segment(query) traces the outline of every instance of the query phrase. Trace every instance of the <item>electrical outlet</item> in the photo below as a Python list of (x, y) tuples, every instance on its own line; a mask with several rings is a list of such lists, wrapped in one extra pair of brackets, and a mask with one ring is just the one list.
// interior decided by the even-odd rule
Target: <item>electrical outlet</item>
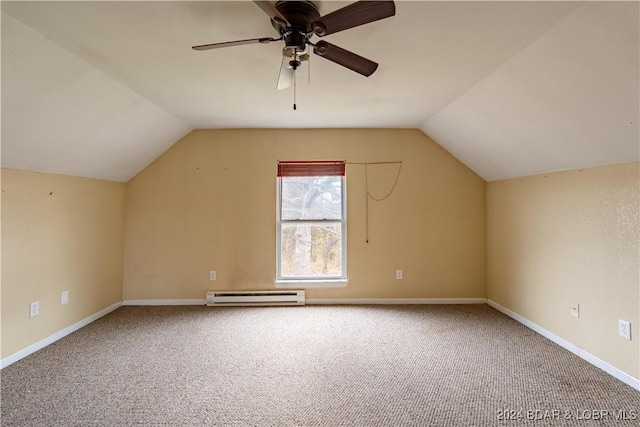
[(210, 281), (215, 281), (216, 279), (216, 271), (210, 271)]
[(398, 280), (402, 280), (403, 278), (403, 270), (399, 269), (397, 270), (396, 271), (396, 279)]
[(578, 318), (580, 317), (579, 308), (579, 304), (575, 302), (570, 302), (570, 307), (569, 305), (570, 310), (570, 314), (575, 317)]
[(35, 302), (30, 303), (30, 312), (29, 317), (34, 317), (38, 315), (39, 313), (39, 301), (35, 301)]
[(629, 340), (631, 340), (631, 327), (630, 322), (629, 322), (619, 319), (619, 336)]
[(60, 304), (63, 305), (64, 305), (68, 304), (69, 300), (69, 291), (67, 290), (68, 291), (63, 291), (61, 294)]

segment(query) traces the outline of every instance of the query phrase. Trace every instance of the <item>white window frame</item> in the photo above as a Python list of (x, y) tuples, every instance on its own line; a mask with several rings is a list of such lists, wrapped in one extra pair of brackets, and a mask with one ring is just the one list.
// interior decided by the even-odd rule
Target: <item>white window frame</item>
[[(340, 176), (341, 182), (341, 204), (342, 212), (341, 219), (326, 220), (282, 220), (281, 215), (282, 197), (282, 177), (277, 177), (276, 202), (276, 242), (276, 279), (274, 283), (277, 288), (315, 288), (346, 287), (348, 283), (347, 274), (347, 256), (346, 207), (346, 176)], [(283, 276), (281, 269), (281, 233), (283, 224), (292, 223), (305, 223), (303, 222), (312, 223), (324, 222), (331, 223), (341, 223), (341, 258), (342, 274), (338, 276)]]

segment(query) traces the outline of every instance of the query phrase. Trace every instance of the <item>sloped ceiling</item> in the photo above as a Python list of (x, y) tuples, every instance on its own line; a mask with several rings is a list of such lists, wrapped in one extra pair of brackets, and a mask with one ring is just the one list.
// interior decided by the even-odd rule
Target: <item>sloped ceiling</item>
[(639, 54), (638, 3), (615, 4), (594, 2), (580, 8), (424, 123), (420, 128), (488, 180), (635, 161), (639, 159), (639, 85), (638, 60)]
[[(2, 167), (127, 181), (190, 130), (200, 128), (299, 128), (372, 127), (413, 128), (420, 129), (487, 180), (639, 160), (639, 19), (638, 2), (396, 2), (397, 16), (326, 37), (330, 42), (377, 61), (381, 66), (369, 79), (313, 55), (308, 84), (306, 63), (299, 72), (296, 91), (298, 110), (292, 111), (293, 90), (276, 91), (275, 85), (280, 65), (281, 44), (251, 45), (204, 52), (191, 51), (191, 45), (276, 35), (266, 15), (251, 2), (2, 2)], [(345, 6), (346, 2), (320, 1), (321, 15)]]

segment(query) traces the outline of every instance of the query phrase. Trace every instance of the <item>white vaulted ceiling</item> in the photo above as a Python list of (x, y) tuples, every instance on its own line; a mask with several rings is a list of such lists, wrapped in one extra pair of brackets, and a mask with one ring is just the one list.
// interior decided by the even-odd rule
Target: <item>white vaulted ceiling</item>
[[(378, 70), (368, 79), (313, 54), (311, 60), (311, 83), (307, 83), (306, 63), (298, 73), (297, 110), (292, 110), (293, 90), (275, 91), (281, 56), (279, 43), (248, 45), (202, 52), (191, 51), (191, 45), (276, 35), (268, 17), (251, 2), (82, 2), (2, 2), (2, 167), (127, 181), (190, 130), (204, 128), (419, 128), (485, 179), (489, 180), (639, 160), (639, 2), (448, 2), (396, 1), (396, 16), (325, 37), (328, 41), (380, 63)], [(349, 2), (319, 1), (321, 15), (337, 9)]]

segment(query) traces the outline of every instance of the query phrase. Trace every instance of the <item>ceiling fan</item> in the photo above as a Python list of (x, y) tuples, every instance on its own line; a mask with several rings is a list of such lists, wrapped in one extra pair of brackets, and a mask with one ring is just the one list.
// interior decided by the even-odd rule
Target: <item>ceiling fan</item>
[(348, 5), (324, 16), (320, 16), (317, 5), (312, 1), (253, 1), (271, 18), (271, 23), (278, 33), (279, 37), (265, 37), (193, 46), (192, 49), (199, 51), (257, 43), (263, 44), (284, 41), (283, 57), (277, 89), (289, 88), (294, 80), (296, 70), (303, 61), (308, 61), (309, 57), (308, 46), (312, 46), (315, 54), (363, 75), (368, 77), (376, 71), (378, 64), (368, 59), (332, 44), (323, 40), (313, 43), (310, 38), (314, 35), (322, 37), (395, 15), (395, 5), (393, 1), (359, 1)]

